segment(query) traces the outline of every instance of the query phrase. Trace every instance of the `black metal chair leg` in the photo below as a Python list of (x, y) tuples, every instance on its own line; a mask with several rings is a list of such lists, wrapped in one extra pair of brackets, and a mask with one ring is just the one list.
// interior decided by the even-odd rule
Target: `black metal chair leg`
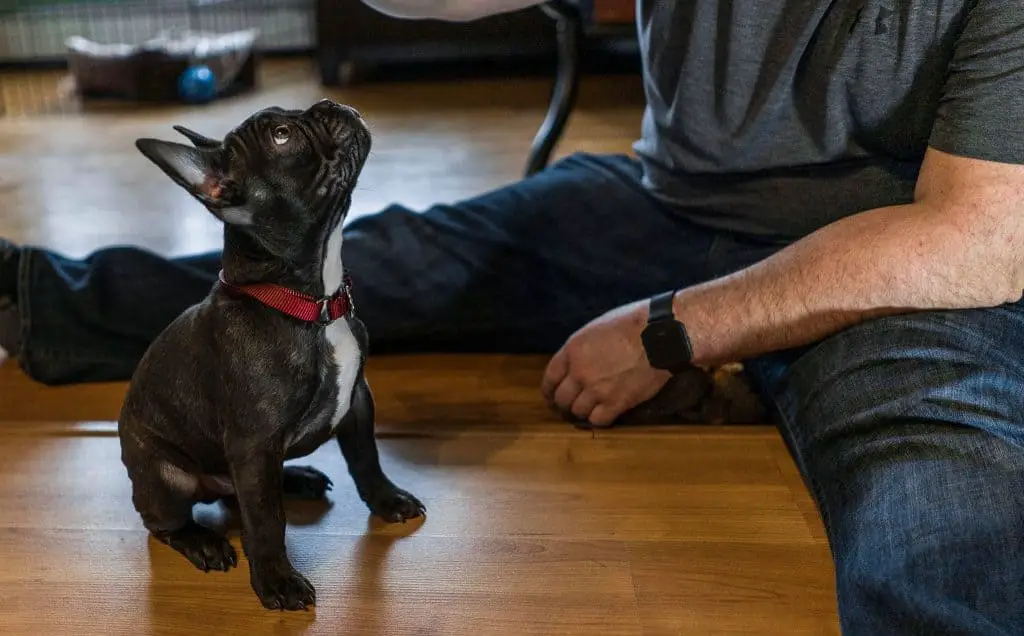
[(527, 162), (525, 174), (529, 176), (543, 169), (548, 165), (551, 155), (563, 132), (569, 116), (575, 104), (579, 81), (579, 71), (583, 33), (583, 22), (578, 9), (570, 2), (555, 1), (542, 6), (543, 10), (555, 19), (557, 32), (558, 58), (556, 78), (547, 114), (533, 141)]

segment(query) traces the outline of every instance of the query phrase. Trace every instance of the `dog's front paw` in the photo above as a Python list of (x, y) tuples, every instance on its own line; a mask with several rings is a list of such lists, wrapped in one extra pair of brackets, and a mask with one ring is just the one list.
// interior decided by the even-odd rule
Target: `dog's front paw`
[(327, 491), (331, 490), (333, 483), (326, 474), (310, 466), (286, 466), (284, 470), (283, 491), (288, 496), (309, 500), (318, 500), (324, 498)]
[(408, 492), (394, 486), (382, 487), (366, 498), (366, 502), (372, 513), (388, 522), (404, 522), (409, 519), (425, 515), (425, 507), (418, 498)]
[(267, 564), (257, 563), (252, 564), (251, 577), (252, 586), (258, 598), (266, 609), (300, 610), (316, 604), (315, 590), (311, 583), (285, 559)]
[(237, 554), (234, 548), (224, 536), (191, 520), (186, 526), (159, 538), (184, 556), (199, 569), (208, 572), (212, 570), (228, 571), (232, 567), (237, 565)]

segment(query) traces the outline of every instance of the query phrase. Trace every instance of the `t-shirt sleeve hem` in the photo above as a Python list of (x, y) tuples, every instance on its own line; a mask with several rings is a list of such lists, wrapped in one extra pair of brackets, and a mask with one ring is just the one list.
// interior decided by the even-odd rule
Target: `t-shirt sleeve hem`
[[(968, 130), (954, 124), (948, 120), (944, 120), (934, 128), (929, 139), (929, 146), (937, 150), (953, 155), (973, 159), (1019, 165), (1024, 165), (1024, 140), (1018, 135), (1001, 133), (992, 128), (991, 132), (980, 130), (976, 127)], [(1013, 130), (1012, 124), (1006, 127)]]

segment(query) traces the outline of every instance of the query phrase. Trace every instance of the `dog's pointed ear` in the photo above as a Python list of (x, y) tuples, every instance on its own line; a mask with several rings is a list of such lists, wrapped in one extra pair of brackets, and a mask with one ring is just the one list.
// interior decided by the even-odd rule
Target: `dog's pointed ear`
[(211, 161), (200, 150), (178, 143), (146, 138), (136, 140), (136, 148), (176, 183), (198, 198), (203, 199), (209, 198), (216, 199), (214, 187), (219, 180), (217, 172)]
[(235, 196), (235, 192), (222, 170), (217, 164), (218, 153), (213, 150), (204, 150), (169, 141), (147, 138), (135, 140), (137, 149), (175, 182), (203, 204), (224, 223), (236, 225), (251, 225), (253, 221), (252, 213)]
[(211, 150), (221, 148), (221, 141), (210, 138), (190, 129), (180, 125), (174, 125), (173, 129), (177, 132), (185, 137), (197, 148)]

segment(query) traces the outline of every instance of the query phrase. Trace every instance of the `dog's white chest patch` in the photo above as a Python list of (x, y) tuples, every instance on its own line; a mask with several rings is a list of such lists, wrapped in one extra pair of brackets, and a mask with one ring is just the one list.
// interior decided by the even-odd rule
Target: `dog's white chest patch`
[(360, 357), (359, 345), (346, 319), (340, 319), (326, 327), (325, 334), (329, 351), (333, 354), (333, 359), (337, 369), (336, 381), (338, 393), (336, 407), (330, 421), (332, 433), (350, 408), (353, 391), (359, 369)]
[[(359, 345), (347, 321), (342, 318), (325, 327), (325, 335), (329, 351), (337, 367), (336, 379), (338, 392), (336, 408), (330, 420), (332, 433), (350, 408), (353, 390), (359, 368), (360, 358)], [(333, 230), (327, 242), (322, 269), (322, 278), (324, 289), (332, 291), (338, 289), (343, 281), (344, 270), (341, 257), (341, 249), (343, 233), (340, 222)]]

